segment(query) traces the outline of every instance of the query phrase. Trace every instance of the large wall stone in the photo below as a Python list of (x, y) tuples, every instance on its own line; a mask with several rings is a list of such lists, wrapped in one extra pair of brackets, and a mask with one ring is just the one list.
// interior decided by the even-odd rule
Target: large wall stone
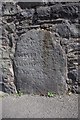
[(15, 54), (15, 59), (14, 63), (15, 65), (14, 69), (16, 78), (17, 88), (18, 89), (23, 92), (26, 93), (45, 94), (47, 94), (48, 91), (51, 91), (57, 93), (64, 93), (66, 89), (66, 60), (65, 55), (61, 47), (54, 39), (53, 33), (50, 32), (46, 30), (42, 30), (36, 29), (38, 30), (32, 29), (26, 33), (22, 35), (21, 36), (19, 41), (18, 39), (17, 46)]

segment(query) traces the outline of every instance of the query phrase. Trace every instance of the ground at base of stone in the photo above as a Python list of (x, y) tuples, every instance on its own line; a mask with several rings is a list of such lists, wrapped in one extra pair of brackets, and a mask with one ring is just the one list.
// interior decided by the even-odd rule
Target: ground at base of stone
[(63, 95), (61, 96), (57, 95), (54, 97), (47, 97), (35, 95), (31, 96), (33, 95), (22, 95), (21, 97), (17, 96), (19, 97), (13, 96), (9, 96), (9, 95), (2, 98), (2, 117), (5, 118), (78, 118), (78, 95), (76, 94), (73, 94), (69, 95)]

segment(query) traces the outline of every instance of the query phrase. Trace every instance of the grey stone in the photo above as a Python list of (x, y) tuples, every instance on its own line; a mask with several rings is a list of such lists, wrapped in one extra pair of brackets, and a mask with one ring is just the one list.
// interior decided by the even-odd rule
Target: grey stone
[(3, 59), (9, 59), (9, 53), (5, 51), (3, 51), (2, 56)]
[[(33, 0), (33, 2), (45, 2), (46, 3), (51, 2), (53, 4), (56, 2), (64, 2), (62, 3), (67, 2), (79, 2), (79, 0), (40, 0), (42, 1), (38, 0)], [(32, 0), (14, 0), (12, 1), (19, 2), (32, 2)], [(1, 0), (1, 1), (2, 1), (3, 0)], [(5, 1), (6, 1), (7, 0), (5, 0)]]
[(59, 24), (57, 25), (56, 26), (56, 31), (61, 37), (68, 38), (71, 36), (70, 31), (70, 30), (66, 24)]
[(2, 57), (2, 50), (0, 50), (0, 60)]
[(78, 71), (76, 70), (71, 70), (73, 71), (69, 71), (68, 76), (69, 79), (72, 79), (73, 83), (77, 81), (78, 75)]
[(22, 15), (27, 19), (32, 19), (34, 14), (34, 9), (26, 9), (26, 10), (21, 12)]
[(52, 6), (51, 9), (51, 17), (52, 19), (59, 18), (63, 18), (70, 19), (70, 20), (78, 18), (80, 6), (80, 3), (67, 3), (65, 2), (64, 4), (60, 4), (60, 3)]
[(65, 19), (64, 23), (58, 24), (54, 27), (57, 27), (55, 28), (57, 33), (62, 37), (67, 38), (71, 37), (76, 38), (80, 37), (80, 32), (78, 28), (77, 28), (75, 24), (70, 24), (70, 22), (66, 20)]
[(51, 13), (50, 7), (41, 7), (37, 8), (37, 10), (38, 18), (36, 19), (45, 20), (50, 19), (50, 11)]
[(16, 7), (13, 2), (3, 2), (2, 5), (2, 14), (4, 15), (8, 15), (12, 14), (12, 15), (16, 13), (17, 13), (17, 11)]
[[(35, 17), (37, 17), (36, 19), (44, 20), (49, 19), (64, 18), (69, 19), (74, 22), (77, 21), (75, 20), (80, 18), (79, 14), (80, 4), (80, 3), (74, 3), (76, 4), (72, 3), (66, 3), (66, 2), (63, 4), (60, 3), (56, 4), (56, 3), (52, 6), (49, 7), (48, 5), (47, 7), (42, 5), (44, 5), (44, 3), (39, 2), (41, 3), (33, 2), (35, 3), (29, 2), (22, 2), (24, 3), (20, 2), (18, 3), (17, 3), (22, 9), (31, 8), (35, 8), (36, 6), (36, 16), (33, 18), (35, 19)], [(42, 7), (37, 7), (40, 6)]]
[(48, 31), (44, 30), (36, 30), (32, 29), (20, 37), (20, 39), (17, 43), (17, 48), (15, 53), (14, 64), (14, 74), (15, 72), (16, 84), (18, 90), (19, 88), (22, 92), (27, 93), (43, 94), (47, 94), (48, 91), (50, 91), (58, 93), (64, 93), (66, 89), (66, 62), (64, 53), (59, 44), (58, 44), (54, 41), (54, 37), (53, 34)]
[[(17, 0), (18, 2), (17, 4), (14, 4), (10, 2), (6, 3), (7, 4), (3, 3), (2, 11), (3, 15), (3, 22), (5, 22), (5, 24), (0, 21), (0, 25), (4, 26), (3, 27), (3, 34), (1, 31), (2, 31), (2, 27), (0, 27), (0, 32), (3, 37), (2, 36), (0, 37), (4, 39), (2, 40), (4, 41), (0, 41), (0, 47), (4, 47), (1, 50), (0, 55), (4, 49), (8, 51), (4, 54), (4, 59), (0, 59), (0, 66), (1, 70), (3, 67), (3, 77), (2, 75), (3, 81), (3, 85), (2, 83), (5, 92), (12, 92), (15, 85), (9, 84), (8, 83), (12, 81), (14, 82), (14, 75), (10, 74), (10, 71), (13, 71), (13, 68), (10, 69), (10, 65), (14, 67), (15, 79), (15, 83), (18, 91), (20, 89), (22, 92), (27, 93), (45, 94), (49, 91), (60, 93), (65, 91), (66, 82), (67, 82), (70, 89), (74, 92), (79, 93), (78, 88), (79, 85), (80, 87), (80, 80), (78, 80), (80, 77), (78, 66), (80, 62), (79, 58), (80, 50), (80, 40), (79, 42), (80, 34), (80, 2), (70, 3), (65, 2), (61, 3), (62, 0), (60, 0), (57, 4), (57, 0), (53, 2), (55, 0), (44, 0), (37, 2), (34, 3), (27, 0), (27, 2), (20, 2)], [(12, 64), (7, 65), (7, 61)], [(15, 5), (21, 5), (19, 6), (21, 7), (17, 6), (17, 10)], [(2, 45), (6, 45), (7, 46), (2, 46)], [(66, 80), (66, 76), (68, 77)], [(14, 55), (15, 52), (15, 57)], [(13, 63), (14, 60), (14, 65)]]
[[(35, 1), (36, 2), (32, 1), (30, 3), (30, 0), (26, 2), (24, 1), (25, 2), (21, 1), (20, 3), (20, 1), (15, 4), (19, 5), (22, 9), (30, 8), (34, 8), (45, 4), (42, 2), (41, 3), (42, 0), (37, 2)], [(23, 2), (23, 3), (22, 4), (22, 2)]]
[(0, 91), (2, 91), (2, 72), (0, 67)]

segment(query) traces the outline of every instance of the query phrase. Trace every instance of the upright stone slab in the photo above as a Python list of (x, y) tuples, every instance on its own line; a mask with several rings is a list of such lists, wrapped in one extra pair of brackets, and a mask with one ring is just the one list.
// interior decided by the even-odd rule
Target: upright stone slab
[(15, 56), (14, 60), (14, 64), (15, 80), (16, 80), (15, 82), (18, 90), (22, 91), (23, 93), (34, 94), (47, 94), (48, 91), (53, 92), (60, 93), (64, 93), (66, 88), (66, 62), (64, 53), (60, 45), (56, 41), (52, 33), (46, 30), (42, 30), (38, 29), (38, 30), (33, 29), (31, 30), (30, 30), (21, 36), (17, 43)]

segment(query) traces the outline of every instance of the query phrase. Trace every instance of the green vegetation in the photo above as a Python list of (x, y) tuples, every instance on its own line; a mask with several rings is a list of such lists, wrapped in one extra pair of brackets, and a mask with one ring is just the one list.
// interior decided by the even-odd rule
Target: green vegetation
[(54, 97), (56, 94), (52, 92), (48, 92), (47, 96), (48, 94), (48, 97)]
[(19, 96), (23, 95), (24, 94), (20, 91), (17, 91), (16, 95)]

